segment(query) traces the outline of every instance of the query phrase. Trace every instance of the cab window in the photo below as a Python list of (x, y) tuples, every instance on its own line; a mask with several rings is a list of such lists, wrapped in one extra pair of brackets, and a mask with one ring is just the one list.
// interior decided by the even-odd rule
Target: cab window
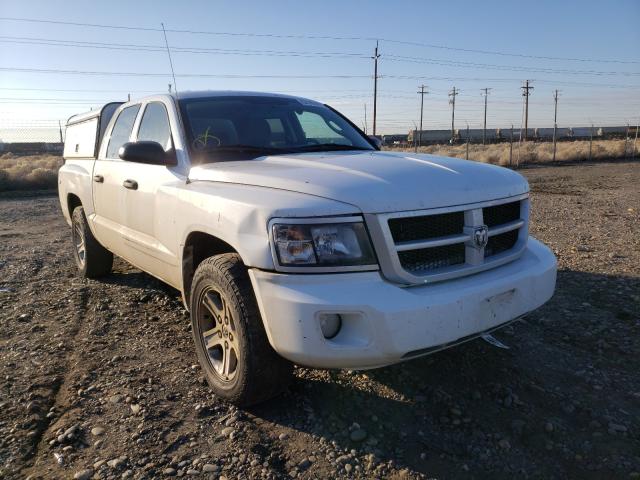
[(158, 102), (154, 102), (147, 105), (143, 114), (138, 133), (137, 140), (154, 141), (160, 144), (165, 150), (169, 150), (172, 146), (171, 141), (171, 131), (167, 111), (163, 103)]
[(125, 143), (129, 141), (131, 133), (140, 105), (133, 105), (122, 110), (119, 115), (112, 130), (107, 150), (106, 157), (115, 159), (119, 158), (118, 153), (119, 148)]

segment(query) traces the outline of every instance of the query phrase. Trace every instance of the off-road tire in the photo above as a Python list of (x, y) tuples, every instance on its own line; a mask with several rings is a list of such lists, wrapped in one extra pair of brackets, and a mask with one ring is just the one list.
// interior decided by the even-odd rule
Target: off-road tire
[[(113, 254), (105, 248), (96, 240), (91, 231), (84, 213), (83, 207), (79, 206), (73, 210), (72, 217), (72, 236), (74, 251), (74, 258), (81, 276), (87, 278), (97, 278), (109, 274), (111, 271), (113, 263)], [(84, 255), (80, 252), (79, 241), (82, 241)]]
[[(292, 376), (293, 365), (274, 351), (267, 338), (247, 270), (238, 254), (222, 254), (205, 259), (197, 268), (193, 279), (189, 303), (193, 335), (198, 359), (208, 383), (217, 396), (239, 406), (247, 406), (267, 400), (281, 393), (287, 388)], [(231, 364), (234, 357), (231, 353), (227, 364), (221, 359), (228, 341), (237, 350), (234, 377), (223, 366)], [(229, 324), (223, 329), (226, 316), (229, 312)], [(213, 300), (216, 308), (211, 309)], [(204, 335), (214, 331), (219, 333)]]

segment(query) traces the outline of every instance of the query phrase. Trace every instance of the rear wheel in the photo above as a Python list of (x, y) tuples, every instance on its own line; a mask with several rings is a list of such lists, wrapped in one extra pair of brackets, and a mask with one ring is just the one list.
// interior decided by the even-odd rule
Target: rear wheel
[(113, 261), (113, 254), (106, 249), (96, 240), (91, 231), (87, 222), (83, 207), (80, 206), (75, 208), (72, 214), (72, 236), (74, 248), (74, 258), (79, 271), (82, 276), (88, 278), (97, 278), (105, 275), (111, 272)]
[(291, 378), (292, 364), (277, 354), (268, 342), (246, 268), (237, 254), (223, 254), (206, 259), (198, 266), (193, 279), (190, 301), (190, 314), (197, 355), (208, 383), (217, 395), (237, 405), (245, 406), (261, 402), (282, 392), (287, 386)]

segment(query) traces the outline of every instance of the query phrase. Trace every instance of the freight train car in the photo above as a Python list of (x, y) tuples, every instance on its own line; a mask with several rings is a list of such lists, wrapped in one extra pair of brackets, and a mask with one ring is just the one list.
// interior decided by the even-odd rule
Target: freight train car
[(423, 145), (437, 143), (447, 143), (451, 138), (451, 130), (447, 129), (448, 130), (421, 130), (423, 131), (414, 130), (410, 131), (408, 137), (408, 142), (413, 143), (415, 138), (416, 142), (417, 141), (422, 143)]
[(606, 127), (600, 127), (596, 129), (595, 135), (602, 137), (618, 138), (626, 136), (627, 126), (608, 126)]
[[(541, 141), (549, 141), (553, 140), (554, 128), (535, 128), (535, 139)], [(570, 128), (556, 128), (556, 139), (559, 140), (570, 137)]]
[(405, 134), (390, 134), (388, 135), (382, 135), (382, 141), (383, 145), (387, 146), (392, 145), (403, 145), (408, 143), (408, 139), (409, 135)]
[[(482, 142), (483, 136), (483, 129), (468, 129), (468, 135), (470, 142), (475, 143)], [(497, 134), (498, 130), (496, 129), (486, 129), (486, 140), (493, 142), (498, 138)], [(463, 128), (457, 130), (457, 137), (462, 141), (466, 142), (467, 138), (467, 128), (461, 129)]]

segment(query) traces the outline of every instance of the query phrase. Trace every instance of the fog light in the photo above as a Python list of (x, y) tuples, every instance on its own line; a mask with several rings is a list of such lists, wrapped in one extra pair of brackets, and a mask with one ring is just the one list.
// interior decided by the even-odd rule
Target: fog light
[(327, 339), (331, 339), (335, 337), (339, 332), (341, 328), (342, 324), (342, 317), (338, 314), (328, 314), (321, 314), (319, 318), (320, 322), (321, 329), (323, 336)]

